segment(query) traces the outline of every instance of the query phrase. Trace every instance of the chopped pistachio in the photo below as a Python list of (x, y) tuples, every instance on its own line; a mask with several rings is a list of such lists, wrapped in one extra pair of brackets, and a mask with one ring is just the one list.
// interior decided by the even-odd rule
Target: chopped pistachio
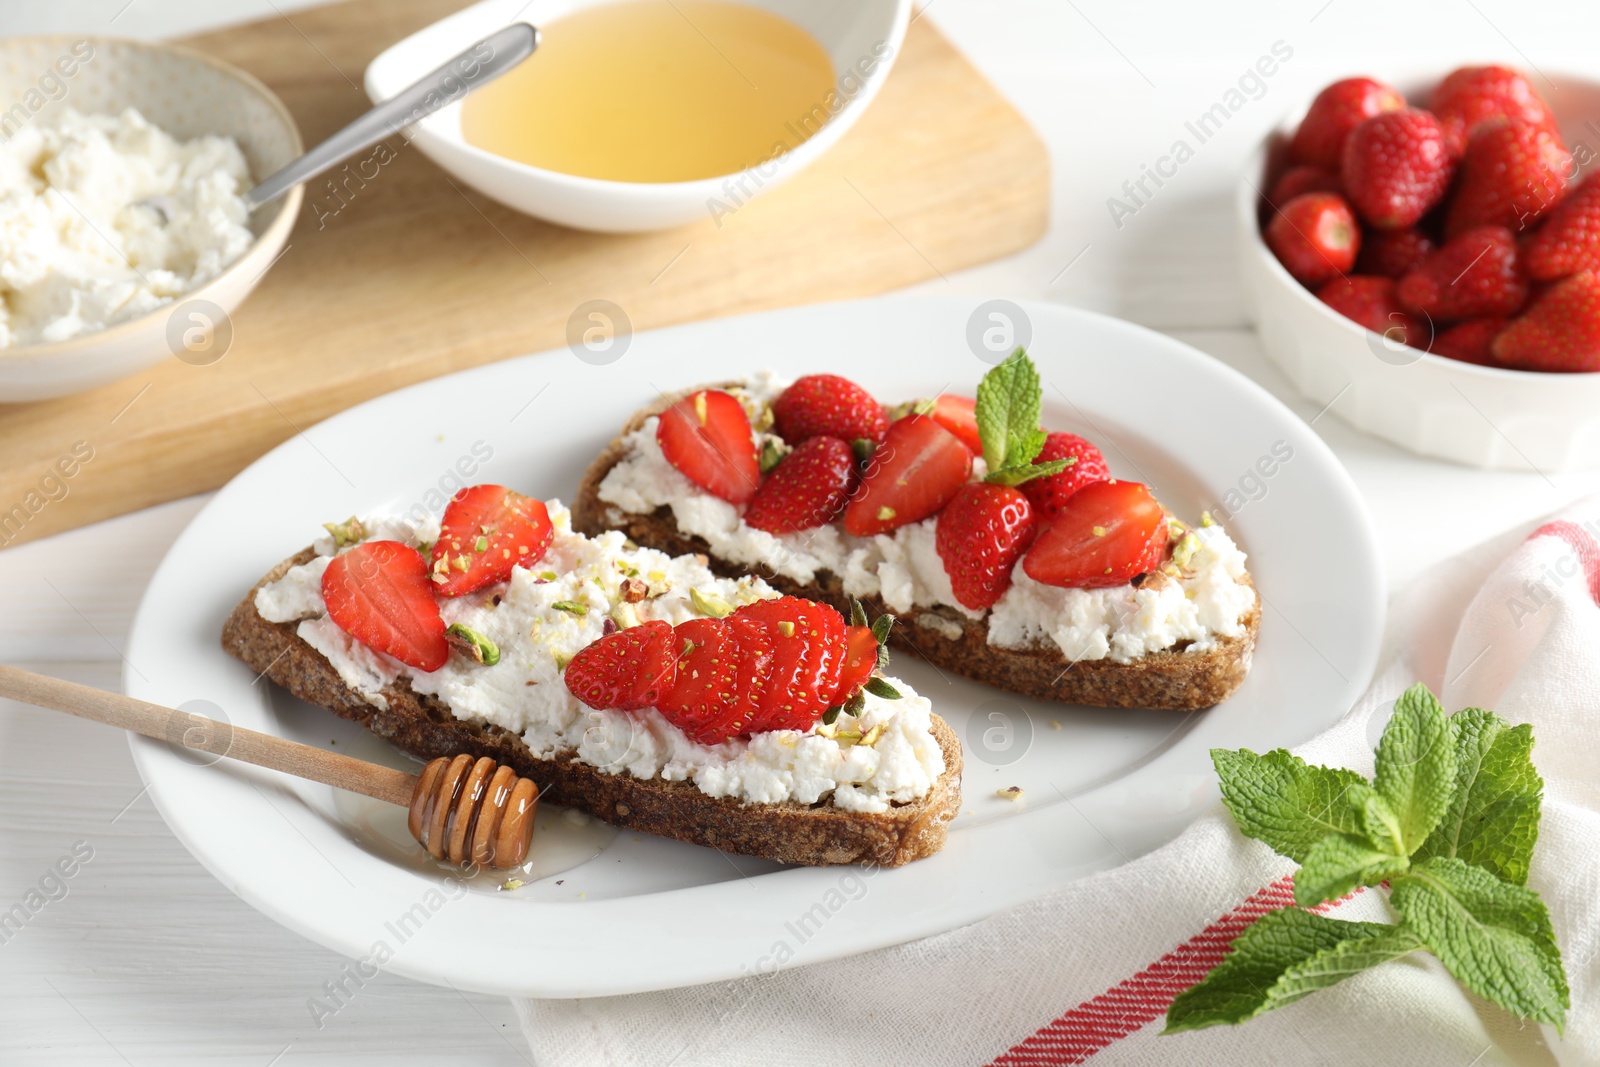
[(518, 889), (522, 887), (526, 884), (523, 880), (516, 878), (507, 878), (498, 888), (502, 891), (509, 891)]
[(632, 604), (627, 601), (613, 605), (608, 615), (620, 629), (626, 629), (639, 624), (640, 621)]
[(763, 440), (758, 460), (759, 471), (764, 474), (773, 471), (791, 450), (780, 439), (767, 434)]
[(558, 652), (554, 654), (554, 661), (557, 668), (558, 672), (564, 672), (571, 660), (572, 656)]
[(889, 521), (895, 518), (896, 512), (893, 508), (886, 506), (880, 506), (877, 513), (877, 519), (880, 521)]
[(547, 581), (554, 581), (559, 577), (557, 573), (551, 570), (547, 570), (538, 572), (538, 577), (539, 577)]
[(1096, 525), (1092, 527), (1093, 536), (1098, 537), (1103, 537), (1107, 535), (1107, 530), (1104, 526)]
[(715, 618), (722, 618), (732, 613), (734, 609), (728, 602), (718, 595), (713, 593), (703, 593), (698, 589), (691, 587), (689, 594), (690, 601), (695, 610), (701, 614)]
[(646, 598), (649, 589), (648, 584), (639, 578), (630, 576), (624, 579), (619, 588), (624, 601), (629, 604), (641, 602)]
[(825, 721), (816, 727), (816, 733), (825, 738), (832, 739), (836, 737), (838, 733), (838, 725), (834, 722)]
[(650, 570), (646, 576), (651, 583), (660, 583), (665, 581), (667, 576), (666, 573), (660, 570)]
[(695, 394), (693, 400), (693, 406), (697, 419), (702, 426), (706, 424), (708, 419), (708, 404), (705, 391), (700, 391)]
[(587, 607), (581, 603), (573, 601), (562, 600), (555, 602), (551, 605), (553, 609), (561, 611), (577, 616), (585, 616), (588, 611)]
[(460, 572), (468, 572), (470, 565), (466, 555), (456, 555), (450, 560), (450, 565)]
[(499, 662), (500, 656), (498, 646), (484, 635), (460, 623), (454, 623), (447, 628), (446, 637), (451, 646), (481, 665), (492, 666)]
[(474, 552), (483, 553), (487, 551), (489, 546), (489, 542), (487, 536), (479, 536), (474, 545)]
[(884, 724), (878, 723), (871, 727), (861, 738), (859, 743), (867, 747), (871, 747), (882, 735), (884, 731)]
[(323, 526), (333, 538), (336, 549), (341, 549), (360, 542), (368, 536), (368, 532), (359, 518), (353, 515), (340, 523), (328, 523)]
[(1201, 527), (1209, 527), (1215, 525), (1214, 519), (1209, 511), (1202, 511), (1201, 516)]
[(1179, 568), (1189, 568), (1195, 554), (1201, 546), (1198, 537), (1190, 531), (1185, 533), (1173, 549), (1172, 560)]
[(795, 627), (793, 622), (789, 620), (782, 620), (778, 622), (778, 628), (785, 637), (793, 637), (795, 632)]
[(1015, 785), (996, 790), (996, 797), (1013, 801), (1020, 801), (1024, 795), (1024, 789)]

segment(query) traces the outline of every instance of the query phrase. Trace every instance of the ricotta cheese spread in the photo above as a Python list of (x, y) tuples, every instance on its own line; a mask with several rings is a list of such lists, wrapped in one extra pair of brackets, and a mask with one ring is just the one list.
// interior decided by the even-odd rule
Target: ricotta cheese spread
[[(824, 570), (839, 577), (847, 594), (859, 597), (876, 595), (902, 616), (920, 608), (943, 608), (944, 613), (920, 612), (910, 621), (944, 638), (959, 639), (965, 625), (987, 625), (987, 643), (1001, 648), (1056, 647), (1070, 661), (1109, 659), (1120, 663), (1183, 644), (1185, 652), (1203, 653), (1220, 639), (1242, 633), (1246, 616), (1256, 603), (1256, 592), (1245, 580), (1245, 555), (1219, 525), (1194, 527), (1195, 548), (1180, 576), (1102, 589), (1067, 589), (1043, 585), (1029, 578), (1018, 561), (1010, 588), (988, 612), (969, 610), (957, 601), (935, 544), (936, 516), (869, 538), (851, 536), (837, 523), (778, 536), (744, 524), (741, 508), (699, 489), (665, 458), (656, 439), (657, 418), (652, 417), (623, 439), (625, 454), (597, 487), (600, 500), (624, 512), (649, 513), (667, 506), (681, 532), (702, 538), (717, 557), (734, 563), (764, 567), (801, 583), (812, 583)], [(764, 410), (786, 385), (767, 373), (750, 377), (738, 391), (756, 427), (765, 424)], [(981, 458), (975, 461), (975, 478), (983, 475)]]
[[(64, 341), (140, 316), (209, 281), (245, 252), (254, 240), (242, 194), (251, 186), (249, 169), (237, 142), (221, 135), (179, 141), (130, 108), (117, 115), (86, 115), (67, 108), (23, 126), (0, 146), (0, 347)], [(167, 198), (167, 214), (140, 203), (154, 197)]]
[[(896, 679), (901, 699), (887, 700), (865, 693), (865, 706), (855, 719), (842, 713), (835, 725), (840, 731), (876, 737), (871, 744), (849, 744), (813, 731), (772, 730), (710, 746), (696, 743), (654, 709), (641, 712), (589, 709), (568, 691), (561, 672), (575, 652), (605, 634), (607, 618), (622, 626), (653, 618), (676, 624), (701, 614), (691, 604), (690, 589), (737, 606), (778, 595), (759, 578), (720, 579), (693, 556), (670, 557), (653, 549), (631, 547), (619, 531), (588, 538), (571, 531), (570, 514), (558, 501), (549, 501), (554, 537), (540, 561), (514, 568), (510, 580), (462, 597), (441, 600), (445, 624), (461, 623), (497, 643), (501, 659), (491, 668), (455, 654), (437, 672), (421, 672), (353, 640), (328, 617), (321, 593), (322, 575), (337, 549), (331, 536), (323, 535), (313, 544), (318, 556), (257, 591), (255, 609), (270, 623), (298, 622), (297, 634), (326, 658), (347, 685), (377, 707), (387, 707), (383, 687), (404, 679), (414, 691), (435, 695), (460, 719), (494, 724), (519, 735), (538, 758), (573, 758), (606, 772), (692, 783), (708, 796), (763, 803), (794, 801), (809, 804), (831, 795), (833, 805), (854, 812), (879, 812), (926, 795), (945, 768), (942, 750), (932, 732), (930, 703)], [(436, 520), (418, 525), (392, 518), (366, 522), (367, 536), (425, 547), (439, 536)], [(629, 577), (648, 583), (647, 599), (629, 605), (620, 586)]]

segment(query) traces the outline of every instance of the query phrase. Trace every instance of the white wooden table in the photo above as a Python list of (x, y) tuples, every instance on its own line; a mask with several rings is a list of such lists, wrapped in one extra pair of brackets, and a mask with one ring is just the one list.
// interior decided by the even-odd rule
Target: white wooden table
[[(928, 290), (1052, 299), (1110, 312), (1168, 332), (1254, 377), (1308, 419), (1347, 465), (1372, 508), (1395, 589), (1425, 563), (1600, 488), (1600, 476), (1484, 473), (1421, 459), (1367, 437), (1302, 399), (1267, 362), (1243, 318), (1232, 256), (1229, 189), (1250, 143), (1298, 100), (1338, 75), (1434, 68), (1491, 58), (1545, 70), (1600, 71), (1583, 53), (1600, 37), (1600, 8), (1485, 0), (1400, 8), (1390, 0), (1257, 0), (1228, 6), (1077, 0), (933, 0), (931, 15), (1030, 117), (1051, 146), (1055, 168), (1052, 230), (1038, 245), (1008, 260), (928, 283)], [(122, 735), (56, 714), (0, 702), (0, 913), (21, 900), (78, 841), (94, 855), (19, 931), (0, 928), (0, 1063), (530, 1063), (508, 1003), (383, 976), (366, 984), (342, 1012), (319, 1028), (306, 1004), (345, 962), (243, 905), (188, 855), (144, 799)], [(170, 541), (206, 500), (195, 497), (0, 553), (0, 660), (109, 688), (120, 685), (121, 655), (139, 596)], [(159, 37), (306, 6), (268, 0), (69, 0), (23, 5), (0, 7), (0, 33), (75, 31)], [(1295, 56), (1136, 215), (1115, 226), (1105, 204), (1276, 41), (1292, 46)]]

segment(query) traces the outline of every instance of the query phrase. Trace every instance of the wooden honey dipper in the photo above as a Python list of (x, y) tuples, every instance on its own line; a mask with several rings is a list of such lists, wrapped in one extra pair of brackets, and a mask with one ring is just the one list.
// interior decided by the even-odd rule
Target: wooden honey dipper
[(512, 869), (524, 863), (531, 844), (538, 793), (537, 785), (490, 758), (465, 755), (435, 758), (415, 775), (123, 695), (0, 665), (0, 696), (119, 727), (152, 738), (284, 772), (409, 808), (408, 830), (434, 858), (460, 865)]

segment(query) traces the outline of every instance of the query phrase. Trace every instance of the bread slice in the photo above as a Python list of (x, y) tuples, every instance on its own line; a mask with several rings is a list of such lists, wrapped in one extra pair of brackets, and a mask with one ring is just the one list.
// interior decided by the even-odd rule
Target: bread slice
[(746, 804), (736, 799), (708, 797), (693, 782), (638, 779), (624, 772), (609, 774), (574, 759), (538, 759), (518, 735), (493, 725), (459, 720), (435, 696), (417, 693), (403, 680), (384, 689), (388, 709), (377, 708), (345, 685), (329, 661), (296, 635), (296, 623), (270, 623), (255, 608), (256, 591), (316, 555), (309, 547), (274, 567), (238, 604), (223, 625), (222, 646), (229, 653), (300, 698), (362, 725), (422, 760), (461, 753), (491, 757), (540, 785), (542, 801), (580, 809), (617, 826), (785, 863), (811, 865), (863, 864), (898, 866), (940, 851), (960, 803), (961, 745), (947, 723), (933, 715), (933, 731), (943, 753), (945, 770), (926, 796), (880, 814), (851, 812), (835, 807), (826, 798), (816, 803)]
[[(1260, 625), (1260, 600), (1257, 596), (1239, 634), (1222, 638), (1204, 652), (1186, 653), (1187, 643), (1124, 663), (1108, 659), (1071, 662), (1055, 647), (1003, 648), (988, 644), (987, 629), (947, 608), (921, 608), (901, 617), (888, 643), (942, 668), (994, 686), (1040, 699), (1097, 706), (1183, 710), (1203, 709), (1221, 703), (1238, 688), (1249, 671)], [(768, 570), (718, 559), (703, 539), (680, 532), (670, 509), (664, 506), (649, 514), (628, 513), (600, 499), (599, 484), (627, 452), (624, 437), (695, 389), (658, 399), (637, 411), (584, 473), (570, 507), (574, 530), (591, 536), (608, 529), (620, 530), (637, 544), (673, 554), (696, 553), (707, 556), (711, 570), (726, 577), (753, 572), (779, 591), (825, 602), (848, 614), (849, 608), (841, 577), (823, 571), (808, 585)], [(862, 597), (862, 603), (872, 617), (890, 610), (879, 597)], [(952, 621), (963, 625), (958, 639), (942, 635)], [(739, 383), (722, 383), (698, 388), (727, 389)]]

